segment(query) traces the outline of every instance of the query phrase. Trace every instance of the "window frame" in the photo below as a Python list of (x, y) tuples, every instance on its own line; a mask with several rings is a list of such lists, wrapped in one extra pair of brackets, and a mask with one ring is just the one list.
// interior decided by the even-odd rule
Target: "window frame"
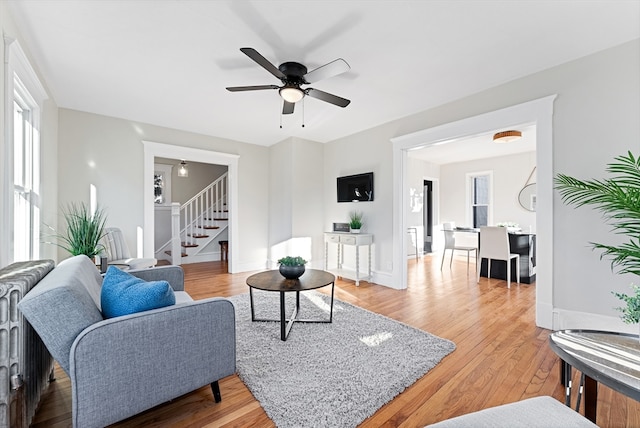
[(470, 226), (475, 227), (474, 220), (474, 207), (479, 204), (474, 204), (474, 180), (478, 177), (488, 177), (488, 193), (487, 216), (487, 225), (493, 225), (493, 171), (489, 170), (490, 171), (482, 171), (467, 173), (466, 176), (466, 221)]
[[(4, 117), (5, 133), (3, 137), (3, 146), (0, 151), (0, 163), (4, 172), (0, 175), (0, 195), (2, 202), (0, 213), (0, 267), (14, 262), (14, 236), (14, 200), (16, 188), (14, 177), (14, 117), (14, 103), (30, 113), (26, 122), (30, 124), (30, 133), (26, 136), (29, 147), (29, 169), (26, 183), (19, 183), (29, 206), (29, 230), (28, 255), (30, 259), (38, 258), (40, 253), (40, 224), (41, 200), (40, 196), (41, 182), (40, 135), (42, 111), (44, 102), (48, 97), (46, 92), (18, 41), (8, 35), (4, 35), (5, 72)], [(25, 125), (25, 119), (20, 123)]]
[(162, 164), (156, 163), (154, 166), (154, 191), (155, 189), (155, 175), (162, 175), (164, 184), (162, 194), (165, 200), (161, 203), (155, 203), (155, 207), (162, 207), (171, 206), (172, 200), (172, 175), (173, 165)]

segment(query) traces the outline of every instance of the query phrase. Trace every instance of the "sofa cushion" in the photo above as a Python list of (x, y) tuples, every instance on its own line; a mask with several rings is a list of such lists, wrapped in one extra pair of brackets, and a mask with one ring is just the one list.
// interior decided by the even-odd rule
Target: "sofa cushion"
[(67, 374), (69, 374), (69, 355), (72, 344), (79, 333), (91, 325), (104, 319), (91, 295), (99, 288), (102, 278), (93, 262), (87, 256), (81, 255), (64, 260), (48, 274), (25, 295), (18, 305), (19, 309), (41, 338), (51, 354)]
[(102, 285), (101, 300), (102, 312), (105, 318), (111, 318), (168, 306), (175, 304), (176, 301), (174, 293), (168, 282), (163, 280), (157, 281), (145, 281), (113, 266), (109, 266)]

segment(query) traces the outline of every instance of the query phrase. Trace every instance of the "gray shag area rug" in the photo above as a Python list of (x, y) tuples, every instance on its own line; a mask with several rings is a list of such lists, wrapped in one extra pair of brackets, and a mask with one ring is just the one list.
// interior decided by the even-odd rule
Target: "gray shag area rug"
[[(280, 322), (251, 322), (249, 294), (230, 297), (236, 309), (237, 343), (237, 373), (278, 428), (323, 427), (355, 427), (425, 374), (456, 348), (454, 343), (377, 314), (338, 300), (334, 301), (333, 323), (324, 324), (294, 323), (287, 341), (280, 341)], [(330, 297), (313, 291), (301, 293), (301, 305), (299, 319), (328, 319)], [(254, 291), (255, 317), (279, 319), (279, 293)], [(294, 309), (295, 293), (287, 293), (286, 316)]]

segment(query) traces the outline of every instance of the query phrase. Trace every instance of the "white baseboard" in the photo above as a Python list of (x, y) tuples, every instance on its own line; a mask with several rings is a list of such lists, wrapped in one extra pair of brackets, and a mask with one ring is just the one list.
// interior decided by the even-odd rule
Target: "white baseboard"
[(386, 272), (374, 271), (372, 274), (372, 281), (373, 283), (389, 287), (395, 289), (401, 289), (398, 284), (394, 284), (393, 276), (390, 272)]
[(536, 326), (548, 329), (553, 331), (554, 321), (554, 314), (553, 305), (536, 301)]
[(253, 271), (260, 270), (268, 269), (266, 260), (260, 262), (237, 262), (233, 264), (234, 269), (231, 273), (237, 273)]
[(191, 255), (186, 257), (182, 257), (182, 263), (185, 264), (194, 263), (198, 263), (212, 261), (219, 261), (221, 254), (218, 250), (218, 252), (212, 252), (202, 253), (202, 252), (195, 255)]
[(608, 331), (634, 334), (638, 334), (640, 327), (636, 324), (632, 325), (626, 324), (618, 317), (608, 316), (555, 308), (553, 312), (553, 330), (575, 329)]

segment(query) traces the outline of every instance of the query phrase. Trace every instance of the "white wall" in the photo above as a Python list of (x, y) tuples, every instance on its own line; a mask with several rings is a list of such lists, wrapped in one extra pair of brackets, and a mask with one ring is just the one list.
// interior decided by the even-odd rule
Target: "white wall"
[[(442, 106), (383, 125), (327, 144), (325, 162), (325, 185), (329, 186), (337, 173), (343, 170), (364, 170), (369, 165), (376, 165), (376, 204), (369, 213), (377, 219), (369, 230), (373, 233), (378, 248), (376, 266), (390, 270), (392, 263), (392, 187), (390, 138), (404, 135), (486, 113), (555, 94), (553, 126), (553, 175), (561, 172), (584, 178), (603, 177), (605, 164), (614, 157), (627, 151), (640, 152), (640, 40), (635, 41), (540, 72)], [(612, 275), (608, 261), (599, 261), (599, 254), (590, 250), (590, 241), (621, 242), (623, 237), (613, 236), (596, 211), (584, 208), (577, 211), (562, 204), (556, 192), (554, 200), (545, 202), (553, 205), (554, 238), (553, 247), (553, 306), (560, 319), (574, 313), (579, 320), (574, 326), (584, 325), (581, 313), (601, 315), (620, 329), (624, 328), (613, 308), (620, 303), (610, 294), (611, 290), (628, 291), (628, 285), (636, 278)], [(332, 195), (326, 195), (327, 223), (343, 213)]]
[(293, 208), (293, 177), (291, 173), (291, 166), (293, 162), (294, 153), (292, 149), (294, 140), (290, 138), (270, 147), (269, 154), (269, 204), (268, 218), (269, 222), (269, 235), (268, 246), (270, 250), (269, 254), (270, 262), (275, 263), (279, 257), (281, 257), (280, 253), (271, 251), (272, 246), (285, 242), (292, 238)]
[[(263, 266), (267, 256), (267, 244), (268, 228), (267, 218), (269, 190), (268, 185), (268, 148), (214, 137), (207, 136), (73, 110), (59, 109), (59, 116), (59, 199), (61, 203), (73, 201), (88, 201), (89, 184), (96, 184), (98, 203), (107, 210), (108, 223), (121, 227), (130, 248), (136, 249), (136, 227), (143, 227), (143, 140), (153, 141), (211, 151), (239, 155), (238, 176), (239, 235), (233, 245), (237, 245), (239, 260), (235, 260), (237, 271), (256, 269)], [(89, 161), (94, 161), (95, 167), (90, 166)]]
[(269, 236), (270, 266), (275, 266), (277, 259), (286, 255), (301, 256), (309, 261), (308, 267), (323, 268), (323, 221), (324, 217), (323, 200), (323, 156), (324, 146), (319, 143), (298, 138), (290, 138), (270, 147), (270, 185), (269, 216), (270, 232)]
[[(635, 41), (568, 64), (549, 73), (549, 80), (562, 83), (563, 90), (556, 102), (556, 114), (554, 118), (554, 171), (582, 178), (605, 178), (605, 165), (615, 157), (630, 150), (637, 155), (640, 151), (640, 41)], [(614, 244), (626, 241), (625, 237), (612, 235), (610, 226), (604, 224), (601, 214), (590, 208), (575, 209), (562, 204), (557, 193), (554, 202), (554, 215), (555, 243), (554, 302), (559, 311), (559, 319), (563, 319), (562, 311), (609, 315), (617, 318), (619, 314), (611, 308), (620, 305), (620, 301), (610, 294), (611, 290), (629, 292), (629, 283), (636, 282), (638, 278), (630, 275), (618, 276), (611, 274), (609, 261), (600, 261), (600, 254), (591, 250), (588, 242), (599, 242)], [(586, 325), (581, 318), (576, 323), (568, 326)]]
[(310, 266), (317, 268), (322, 268), (324, 264), (323, 252), (324, 228), (324, 188), (323, 184), (324, 168), (324, 144), (298, 138), (293, 138), (293, 145), (294, 158), (292, 167), (293, 177), (293, 187), (292, 191), (293, 209), (296, 214), (292, 226), (292, 237), (307, 237), (311, 238)]
[[(392, 196), (390, 192), (390, 183), (392, 178), (391, 147), (388, 139), (378, 133), (379, 128), (375, 128), (352, 136), (325, 144), (324, 189), (325, 231), (331, 231), (334, 222), (349, 222), (349, 211), (361, 211), (364, 215), (362, 232), (373, 234), (372, 259), (373, 282), (381, 284), (390, 284), (392, 268), (392, 249), (390, 243), (392, 239), (391, 221), (392, 217)], [(363, 173), (374, 172), (374, 200), (370, 202), (353, 202), (337, 203), (336, 177)], [(353, 266), (346, 259), (345, 265)]]
[(189, 174), (188, 177), (178, 177), (178, 170), (179, 160), (172, 170), (172, 202), (177, 202), (182, 205), (213, 182), (227, 171), (227, 167), (222, 165), (214, 165), (197, 162), (188, 162), (187, 165)]
[[(490, 226), (503, 222), (513, 222), (519, 224), (523, 230), (528, 231), (530, 226), (535, 233), (535, 213), (526, 210), (518, 203), (518, 195), (535, 166), (536, 161), (535, 152), (525, 153), (442, 165), (440, 170), (441, 208), (441, 214), (443, 221), (453, 220), (457, 226), (472, 226), (469, 210), (467, 174), (479, 172), (491, 172), (493, 180), (492, 193), (492, 220)], [(535, 173), (532, 179), (535, 183)]]
[[(50, 99), (45, 102), (42, 118), (41, 142), (41, 233), (45, 234), (47, 229), (45, 225), (56, 226), (58, 217), (58, 188), (59, 166), (56, 161), (58, 154), (58, 108), (54, 101)], [(58, 248), (53, 245), (43, 243), (47, 241), (44, 237), (40, 249), (40, 259), (52, 259), (57, 261)]]

